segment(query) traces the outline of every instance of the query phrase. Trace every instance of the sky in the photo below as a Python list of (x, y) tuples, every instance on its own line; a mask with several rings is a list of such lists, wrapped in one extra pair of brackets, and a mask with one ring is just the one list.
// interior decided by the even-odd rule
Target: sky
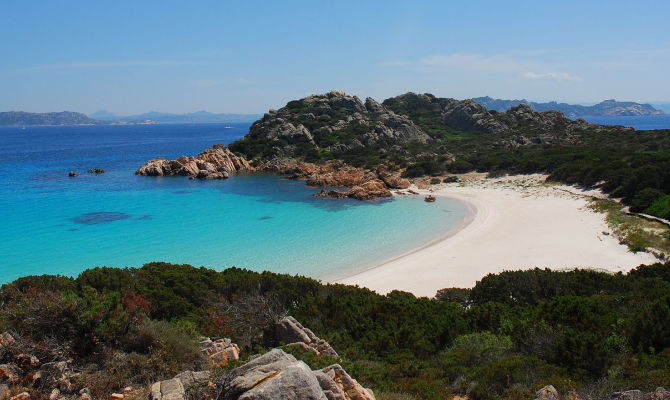
[(670, 1), (635, 0), (545, 1), (349, 0), (327, 1), (301, 0), (135, 1), (3, 0), (0, 4), (0, 111), (76, 111), (88, 113), (103, 109), (123, 115), (153, 110), (179, 113), (200, 110), (235, 113), (262, 113), (297, 98), (336, 89), (380, 100), (410, 91), (460, 99), (482, 96), (591, 104), (606, 99), (645, 102), (670, 102)]

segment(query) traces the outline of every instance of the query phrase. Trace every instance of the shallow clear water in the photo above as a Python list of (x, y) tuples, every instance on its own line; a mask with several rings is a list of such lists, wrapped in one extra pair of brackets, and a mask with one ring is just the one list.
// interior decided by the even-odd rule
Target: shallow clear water
[[(441, 198), (435, 204), (427, 204), (418, 197), (402, 197), (376, 202), (312, 198), (316, 189), (305, 187), (304, 182), (268, 175), (239, 175), (223, 181), (195, 181), (180, 177), (155, 178), (134, 176), (135, 169), (149, 159), (159, 156), (174, 158), (183, 154), (194, 155), (215, 143), (229, 143), (247, 133), (248, 124), (200, 124), (196, 125), (154, 125), (83, 127), (52, 127), (0, 128), (0, 284), (22, 276), (43, 273), (73, 275), (93, 266), (139, 266), (152, 260), (201, 265), (218, 269), (233, 266), (333, 279), (408, 251), (430, 241), (462, 223), (466, 214), (465, 204)], [(104, 168), (108, 173), (97, 175), (85, 173), (88, 168)], [(68, 170), (82, 174), (74, 178), (67, 177)]]

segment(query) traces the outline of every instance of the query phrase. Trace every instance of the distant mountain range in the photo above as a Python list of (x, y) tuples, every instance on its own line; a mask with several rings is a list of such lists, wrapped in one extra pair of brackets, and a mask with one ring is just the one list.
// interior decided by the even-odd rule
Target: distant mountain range
[(643, 104), (632, 102), (620, 102), (613, 99), (603, 101), (595, 105), (589, 106), (552, 102), (541, 103), (529, 101), (525, 99), (519, 100), (510, 100), (496, 99), (486, 96), (471, 99), (491, 110), (502, 112), (520, 104), (527, 104), (535, 111), (541, 111), (556, 110), (564, 113), (567, 117), (574, 118), (589, 116), (630, 116), (653, 115), (661, 115), (665, 113), (649, 104)]
[(0, 112), (0, 126), (19, 126), (42, 125), (92, 125), (107, 124), (110, 122), (93, 119), (82, 113), (72, 112), (67, 111), (61, 112), (39, 113), (34, 113), (19, 111), (11, 111), (7, 112)]
[(222, 123), (253, 122), (262, 116), (255, 114), (219, 114), (202, 111), (185, 114), (176, 114), (153, 112), (128, 116), (120, 116), (103, 110), (87, 115), (82, 113), (66, 111), (61, 112), (35, 113), (19, 111), (0, 112), (0, 126), (33, 126), (40, 125), (47, 126), (70, 125), (121, 125), (125, 124), (186, 123)]
[(89, 115), (90, 118), (107, 121), (137, 121), (150, 120), (159, 123), (224, 123), (247, 122), (252, 122), (263, 116), (259, 114), (247, 114), (213, 113), (205, 111), (199, 111), (191, 113), (181, 114), (164, 113), (154, 111), (141, 114), (126, 116), (120, 116), (105, 110), (101, 110)]

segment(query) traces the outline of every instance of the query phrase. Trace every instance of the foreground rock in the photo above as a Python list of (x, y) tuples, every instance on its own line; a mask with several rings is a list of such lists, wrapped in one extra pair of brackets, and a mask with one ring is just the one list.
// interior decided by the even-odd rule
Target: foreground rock
[(240, 350), (237, 344), (232, 343), (231, 339), (224, 338), (213, 341), (209, 337), (200, 342), (201, 351), (211, 360), (212, 364), (216, 367), (226, 366), (231, 362), (240, 360), (239, 359)]
[(150, 400), (183, 400), (187, 399), (187, 389), (192, 386), (205, 385), (209, 383), (212, 374), (208, 371), (203, 371), (197, 372), (187, 371), (179, 374), (172, 379), (157, 382), (152, 385), (150, 391)]
[(277, 323), (276, 328), (276, 337), (279, 342), (299, 347), (305, 350), (312, 351), (318, 356), (327, 356), (336, 359), (340, 358), (337, 352), (324, 340), (317, 337), (312, 331), (301, 324), (294, 318), (289, 316), (284, 318)]
[[(154, 383), (151, 387), (150, 400), (184, 400), (192, 398), (213, 397), (224, 400), (272, 400), (276, 399), (297, 400), (376, 400), (372, 391), (363, 387), (337, 363), (320, 370), (311, 370), (308, 365), (279, 349), (274, 349), (262, 355), (220, 377), (216, 383), (212, 381), (214, 376), (208, 371), (194, 372), (186, 371), (170, 379)], [(203, 393), (210, 393), (206, 397)]]
[(230, 372), (229, 380), (223, 390), (229, 399), (252, 400), (286, 399), (337, 400), (375, 400), (374, 395), (371, 390), (363, 388), (355, 379), (351, 378), (341, 366), (337, 364), (332, 365), (321, 370), (312, 370), (303, 362), (279, 349), (275, 349)]
[(225, 179), (229, 177), (229, 173), (234, 173), (248, 171), (252, 171), (253, 168), (247, 160), (234, 154), (225, 145), (217, 144), (194, 157), (186, 156), (182, 156), (175, 160), (168, 160), (164, 158), (158, 158), (151, 160), (139, 168), (135, 173), (136, 175), (155, 176), (187, 176), (199, 179)]

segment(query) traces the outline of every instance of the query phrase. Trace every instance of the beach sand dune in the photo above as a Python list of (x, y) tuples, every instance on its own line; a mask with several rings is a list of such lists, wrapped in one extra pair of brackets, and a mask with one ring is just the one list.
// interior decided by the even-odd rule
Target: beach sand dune
[(410, 292), (418, 296), (434, 296), (438, 289), (452, 287), (471, 287), (485, 275), (506, 270), (528, 269), (536, 267), (556, 269), (589, 268), (602, 269), (614, 272), (627, 271), (638, 265), (656, 262), (655, 257), (647, 253), (633, 253), (614, 236), (605, 221), (605, 215), (588, 210), (588, 198), (603, 195), (596, 191), (585, 191), (569, 186), (543, 184), (545, 176), (536, 174), (492, 179), (474, 179), (462, 184), (450, 184), (433, 192), (439, 198), (446, 196), (464, 201), (472, 207), (474, 214), (470, 222), (457, 232), (405, 255), (339, 280), (338, 282), (366, 287), (381, 293), (386, 293), (396, 289)]

